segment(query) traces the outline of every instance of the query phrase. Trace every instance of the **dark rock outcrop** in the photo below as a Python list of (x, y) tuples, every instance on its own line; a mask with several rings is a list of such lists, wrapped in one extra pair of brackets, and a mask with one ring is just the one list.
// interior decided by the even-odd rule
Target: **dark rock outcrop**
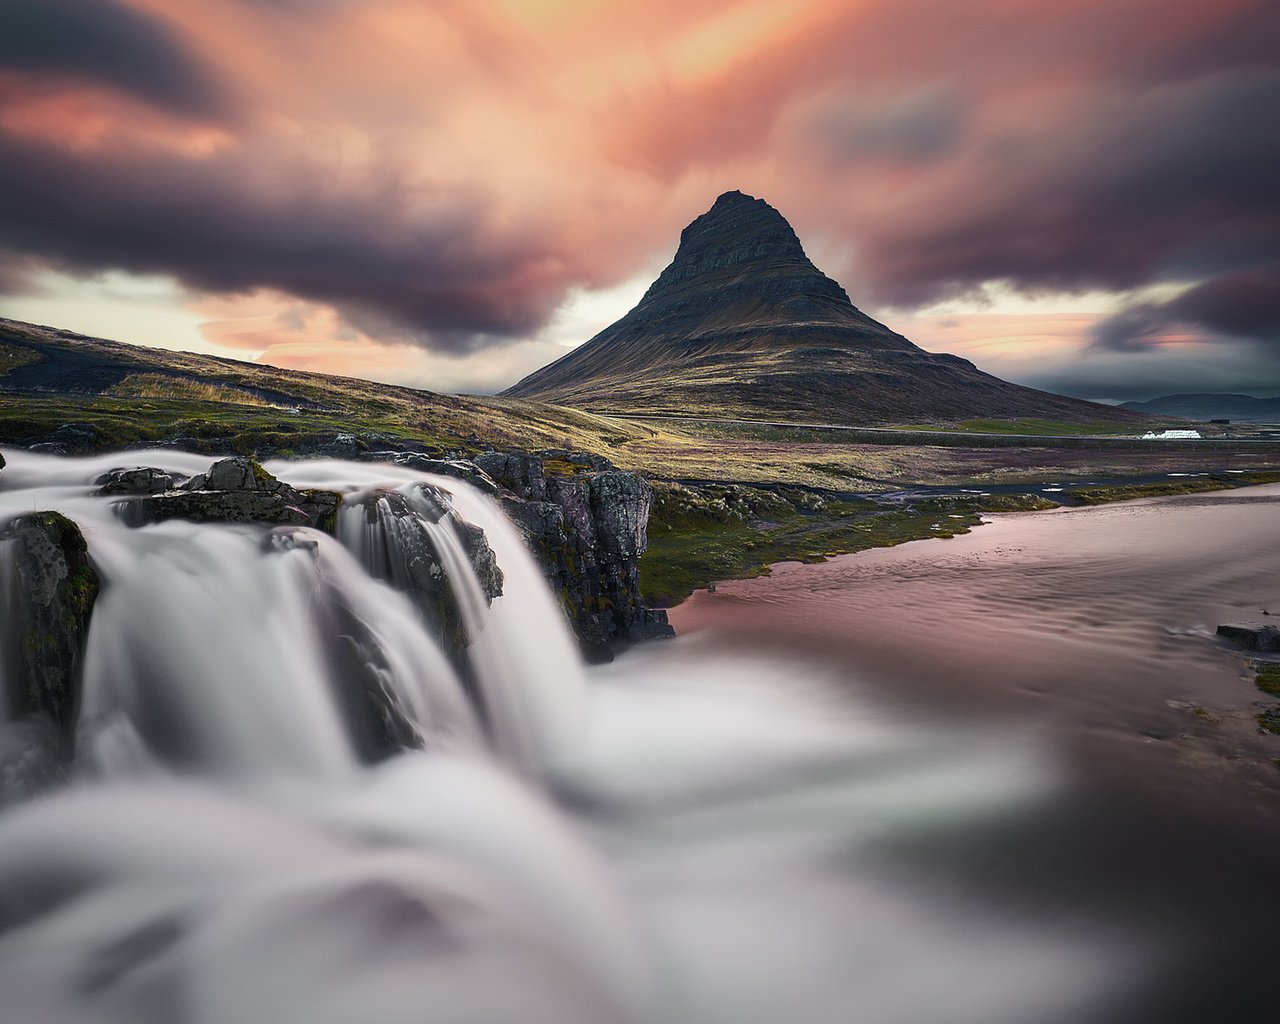
[[(674, 635), (663, 611), (646, 608), (639, 590), (638, 559), (647, 545), (646, 527), (652, 503), (652, 489), (640, 475), (619, 471), (599, 456), (557, 451), (535, 456), (498, 453), (481, 457), (491, 473), (510, 492), (501, 500), (505, 512), (520, 529), (558, 599), (587, 659), (594, 661), (609, 660), (613, 643)], [(546, 474), (548, 464), (569, 472)]]
[(482, 529), (460, 518), (447, 493), (421, 483), (408, 491), (384, 489), (368, 493), (357, 507), (363, 509), (367, 532), (359, 556), (370, 574), (391, 584), (410, 598), (455, 666), (466, 677), (471, 669), (463, 652), (474, 638), (468, 634), (467, 615), (455, 588), (464, 581), (450, 581), (448, 569), (449, 553), (441, 548), (447, 542), (445, 531), (429, 529), (441, 525), (456, 540), (477, 581), (481, 597), (487, 604), (502, 593), (503, 576)]
[(317, 527), (332, 532), (334, 514), (342, 498), (334, 492), (319, 490), (300, 491), (277, 479), (252, 460), (242, 457), (232, 457), (215, 462), (206, 473), (198, 474), (177, 488), (127, 499), (117, 503), (119, 513), (129, 525), (136, 526), (177, 518), (198, 522), (249, 522)]
[[(400, 696), (388, 682), (392, 670), (381, 641), (368, 621), (351, 608), (342, 589), (332, 585), (322, 577), (311, 607), (324, 626), (318, 632), (325, 649), (325, 663), (332, 666), (332, 678), (338, 682), (334, 695), (344, 711), (342, 716), (357, 754), (367, 763), (376, 763), (406, 749), (421, 749), (425, 743), (409, 709), (402, 705)], [(277, 527), (263, 540), (267, 550), (281, 552), (304, 551), (317, 558), (318, 546), (316, 540), (289, 527)]]
[(474, 464), (490, 478), (517, 498), (524, 500), (547, 501), (547, 489), (543, 461), (539, 456), (521, 453), (487, 452), (473, 458)]
[(110, 470), (97, 478), (94, 483), (98, 488), (96, 493), (101, 496), (122, 495), (143, 495), (161, 493), (174, 489), (178, 483), (170, 473), (153, 467), (122, 467)]
[(462, 479), (488, 494), (493, 495), (498, 493), (499, 489), (495, 483), (476, 462), (460, 459), (435, 458), (421, 453), (407, 452), (395, 454), (391, 459), (397, 464), (422, 472)]
[(1263, 652), (1280, 652), (1280, 627), (1269, 623), (1235, 623), (1219, 625), (1216, 631), (1218, 635), (1247, 649)]
[(47, 722), (59, 739), (61, 757), (70, 756), (79, 701), (81, 667), (92, 609), (100, 588), (100, 578), (90, 559), (83, 535), (75, 524), (57, 512), (33, 512), (13, 519), (0, 536), (11, 548), (7, 569), (11, 578), (0, 581), (7, 607), (3, 626), (6, 636), (4, 672), (5, 700), (12, 718)]

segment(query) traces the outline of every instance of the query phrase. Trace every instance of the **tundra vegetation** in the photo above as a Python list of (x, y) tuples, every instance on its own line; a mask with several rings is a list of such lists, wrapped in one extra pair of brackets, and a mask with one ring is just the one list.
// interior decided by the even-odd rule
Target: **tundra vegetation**
[[(1118, 425), (1042, 420), (968, 420), (884, 431), (738, 422), (688, 416), (606, 416), (512, 397), (456, 396), (192, 354), (142, 348), (12, 321), (0, 321), (0, 443), (73, 453), (164, 445), (216, 455), (367, 458), (388, 450), (468, 459), (487, 451), (586, 451), (646, 477), (655, 489), (648, 550), (640, 561), (640, 584), (647, 600), (668, 605), (710, 582), (759, 574), (777, 560), (815, 561), (840, 553), (968, 532), (986, 514), (1198, 492), (1280, 480), (1280, 444), (1214, 445), (1198, 442), (1151, 443), (1115, 435)], [(580, 467), (553, 456), (544, 460), (547, 475), (572, 475)]]

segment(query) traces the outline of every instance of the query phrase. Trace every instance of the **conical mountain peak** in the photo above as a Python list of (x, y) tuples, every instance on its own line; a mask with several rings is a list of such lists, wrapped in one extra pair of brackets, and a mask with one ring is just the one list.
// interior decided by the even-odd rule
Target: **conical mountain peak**
[(804, 277), (825, 297), (848, 301), (843, 289), (824, 275), (808, 260), (798, 237), (784, 216), (767, 202), (735, 190), (721, 194), (707, 212), (698, 217), (683, 230), (676, 256), (650, 289), (645, 298), (657, 297), (676, 285), (711, 275), (722, 280), (727, 272), (750, 271), (756, 275)]
[(521, 380), (504, 394), (611, 412), (641, 412), (843, 424), (902, 423), (998, 416), (1033, 416), (1068, 419), (1121, 418), (1126, 414), (1001, 382), (955, 356), (927, 352), (854, 307), (842, 287), (812, 264), (787, 219), (769, 203), (738, 191), (728, 191), (683, 230), (675, 256), (633, 310), (575, 350)]

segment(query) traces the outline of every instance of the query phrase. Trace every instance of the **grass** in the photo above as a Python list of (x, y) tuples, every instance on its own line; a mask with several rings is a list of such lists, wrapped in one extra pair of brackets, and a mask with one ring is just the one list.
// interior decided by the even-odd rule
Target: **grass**
[[(832, 494), (822, 495), (798, 488), (771, 488), (710, 484), (694, 486), (657, 482), (649, 529), (649, 547), (639, 563), (642, 594), (653, 603), (670, 605), (712, 582), (766, 574), (771, 563), (791, 560), (814, 563), (832, 556), (928, 538), (946, 538), (965, 533), (981, 522), (981, 513), (1038, 510), (1058, 507), (1057, 503), (1032, 491), (982, 495), (946, 495), (890, 506), (873, 500), (851, 501)], [(1062, 493), (1088, 506), (1137, 498), (1206, 492), (1280, 481), (1280, 472), (1261, 471), (1228, 476), (1184, 478), (1151, 484), (1071, 489)], [(1277, 665), (1275, 684), (1280, 689), (1280, 669)]]
[(761, 575), (777, 561), (819, 562), (836, 555), (930, 538), (948, 538), (967, 532), (981, 522), (981, 512), (1044, 509), (1055, 505), (1034, 495), (946, 496), (894, 507), (868, 500), (851, 501), (795, 488), (765, 489), (737, 486), (694, 487), (657, 483), (649, 528), (649, 548), (640, 560), (640, 589), (649, 602), (668, 606), (712, 582)]
[(223, 384), (215, 384), (168, 375), (151, 373), (130, 375), (104, 391), (105, 395), (127, 397), (225, 403), (236, 405), (278, 409), (288, 407), (268, 400), (250, 391)]
[(1096, 505), (1142, 498), (1172, 496), (1233, 489), (1244, 486), (1280, 482), (1280, 472), (1257, 471), (1226, 476), (1215, 475), (1171, 480), (1142, 484), (1101, 487), (1071, 488), (1066, 493), (1083, 505)]
[(952, 431), (997, 434), (1015, 434), (1045, 436), (1135, 436), (1147, 428), (1144, 423), (1142, 430), (1133, 424), (1089, 422), (1084, 423), (1032, 418), (1008, 419), (966, 419), (954, 425), (942, 425), (930, 424), (903, 426), (898, 429), (929, 431)]
[(1280, 697), (1280, 663), (1260, 661), (1252, 661), (1252, 667), (1255, 673), (1255, 684), (1259, 690), (1272, 696)]
[(0, 343), (0, 376), (6, 375), (13, 370), (26, 365), (30, 365), (41, 361), (41, 356), (32, 350), (21, 347)]
[[(1131, 429), (1113, 424), (1072, 424), (1046, 419), (970, 420), (938, 439), (918, 430), (881, 431), (708, 422), (728, 409), (694, 409), (709, 419), (605, 416), (563, 407), (508, 398), (450, 395), (192, 354), (136, 347), (28, 325), (0, 322), (0, 375), (25, 366), (21, 390), (5, 394), (0, 404), (0, 443), (22, 444), (46, 438), (66, 424), (89, 424), (95, 451), (165, 441), (212, 454), (234, 453), (262, 458), (309, 455), (344, 434), (366, 448), (413, 442), (437, 453), (561, 449), (591, 452), (655, 480), (658, 496), (650, 526), (651, 547), (640, 563), (642, 587), (650, 599), (669, 603), (712, 581), (758, 574), (779, 560), (817, 561), (835, 554), (967, 532), (985, 511), (1051, 507), (1052, 503), (1031, 493), (935, 498), (891, 506), (856, 497), (918, 485), (1039, 487), (1046, 481), (1212, 470), (1216, 475), (1121, 487), (1081, 486), (1065, 492), (1085, 505), (1280, 480), (1280, 443), (1236, 450), (1170, 443), (1159, 446), (1109, 435)], [(570, 460), (550, 460), (545, 469), (553, 475), (578, 471)], [(86, 377), (65, 376), (78, 361), (93, 371)], [(1000, 436), (1001, 431), (1041, 434), (1033, 440)], [(1224, 468), (1252, 471), (1223, 477)], [(91, 379), (96, 391), (75, 390)]]

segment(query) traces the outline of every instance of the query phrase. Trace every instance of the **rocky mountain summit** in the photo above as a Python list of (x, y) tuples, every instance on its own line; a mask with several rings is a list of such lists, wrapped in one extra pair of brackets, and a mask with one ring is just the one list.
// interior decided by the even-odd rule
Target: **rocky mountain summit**
[(822, 422), (855, 425), (956, 421), (976, 417), (1045, 417), (1076, 422), (1138, 420), (1130, 413), (1011, 384), (985, 373), (958, 356), (926, 352), (853, 306), (845, 290), (811, 263), (790, 223), (767, 202), (733, 190), (720, 196), (710, 210), (685, 227), (675, 257), (632, 311), (576, 350), (518, 382), (504, 395), (581, 407), (597, 412), (686, 414)]

